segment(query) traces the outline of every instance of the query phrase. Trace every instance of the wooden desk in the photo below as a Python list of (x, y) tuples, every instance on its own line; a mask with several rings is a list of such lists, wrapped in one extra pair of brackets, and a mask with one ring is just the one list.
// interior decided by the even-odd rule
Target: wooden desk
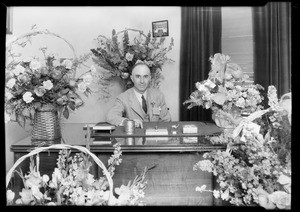
[[(122, 151), (122, 163), (117, 167), (113, 178), (114, 182), (114, 187), (118, 187), (122, 184), (127, 184), (129, 180), (133, 180), (135, 176), (143, 170), (145, 166), (151, 166), (156, 164), (156, 167), (148, 172), (146, 178), (148, 182), (145, 192), (145, 201), (147, 205), (214, 205), (218, 203), (209, 192), (200, 193), (195, 191), (196, 186), (207, 185), (207, 189), (214, 189), (214, 180), (211, 173), (199, 171), (193, 171), (193, 165), (201, 159), (204, 152), (225, 148), (222, 146), (215, 146), (205, 141), (203, 132), (197, 136), (201, 138), (198, 143), (193, 144), (180, 142), (180, 137), (170, 136), (170, 139), (161, 142), (158, 140), (149, 142), (141, 141), (138, 135), (134, 137), (134, 142), (128, 143), (128, 136), (119, 134), (114, 137), (112, 144), (105, 144), (101, 145), (95, 144), (90, 144), (90, 150), (97, 155), (104, 164), (106, 164), (114, 149), (112, 145), (115, 142), (120, 142)], [(86, 146), (85, 133), (83, 129), (84, 124), (62, 124), (62, 136), (67, 144)], [(40, 153), (40, 170), (41, 174), (48, 174), (50, 178), (56, 164), (58, 150), (51, 150), (48, 152)], [(15, 161), (26, 153), (32, 148), (30, 137), (28, 137), (11, 146), (11, 150), (14, 154)], [(220, 129), (212, 124), (209, 123), (202, 125), (208, 128), (210, 133), (220, 132)], [(97, 177), (103, 174), (95, 164), (90, 172)], [(25, 160), (20, 166), (25, 173), (28, 170), (29, 160)], [(21, 183), (17, 176), (14, 180), (16, 189), (21, 189)]]

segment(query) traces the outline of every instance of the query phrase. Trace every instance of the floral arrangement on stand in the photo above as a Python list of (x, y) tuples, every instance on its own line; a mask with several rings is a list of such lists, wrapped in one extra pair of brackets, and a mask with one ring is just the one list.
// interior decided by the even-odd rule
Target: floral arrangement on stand
[(197, 90), (191, 93), (190, 98), (182, 104), (188, 104), (188, 110), (196, 106), (201, 106), (206, 109), (211, 109), (213, 113), (212, 117), (218, 126), (226, 128), (233, 128), (237, 126), (242, 119), (242, 114), (248, 114), (260, 109), (263, 108), (262, 104), (263, 97), (260, 93), (260, 90), (264, 89), (260, 84), (250, 84), (247, 80), (250, 76), (244, 74), (240, 66), (235, 63), (230, 63), (230, 56), (218, 53), (217, 53), (212, 56), (209, 59), (211, 63), (211, 69), (208, 76), (208, 79), (196, 83)]
[[(53, 171), (51, 179), (45, 174), (41, 176), (39, 169), (39, 158), (38, 153), (51, 148), (51, 146), (33, 150), (28, 156), (30, 159), (29, 173), (24, 174), (20, 171), (14, 170), (13, 166), (11, 170), (19, 175), (23, 181), (24, 187), (17, 198), (13, 189), (7, 188), (7, 204), (10, 205), (142, 205), (146, 204), (142, 200), (146, 186), (145, 174), (149, 169), (145, 168), (140, 175), (136, 176), (132, 183), (130, 180), (127, 185), (122, 185), (115, 189), (115, 193), (111, 192), (113, 184), (112, 179), (116, 165), (118, 165), (123, 161), (120, 157), (122, 154), (120, 143), (114, 145), (114, 152), (109, 159), (107, 169), (102, 163), (94, 154), (84, 147), (74, 146), (68, 146), (60, 144), (52, 145), (52, 148), (63, 148), (59, 152), (57, 162), (57, 166)], [(92, 166), (91, 157), (103, 170), (103, 175), (96, 180), (93, 175), (88, 172)], [(71, 156), (71, 152), (70, 147), (82, 151)], [(33, 155), (37, 153), (36, 162), (34, 162)], [(10, 178), (7, 178), (7, 184), (8, 182)]]
[[(133, 65), (139, 61), (146, 63), (150, 68), (152, 80), (150, 85), (153, 87), (159, 87), (162, 80), (163, 80), (162, 67), (165, 63), (172, 60), (165, 55), (171, 50), (174, 45), (174, 41), (172, 37), (168, 47), (164, 47), (165, 37), (153, 38), (151, 40), (151, 35), (150, 31), (146, 36), (142, 31), (133, 29), (127, 29), (117, 33), (113, 29), (111, 39), (101, 35), (98, 36), (97, 41), (99, 45), (96, 49), (91, 49), (93, 56), (93, 61), (102, 68), (102, 75), (100, 75), (100, 84), (103, 94), (103, 98), (110, 98), (109, 89), (109, 85), (112, 78), (117, 77), (123, 82), (125, 89), (127, 89), (133, 86), (133, 84), (129, 76)], [(137, 32), (139, 35), (130, 40), (128, 32)], [(118, 37), (119, 35), (123, 35), (121, 43), (119, 42)]]
[(291, 209), (291, 107), (291, 93), (285, 95), (279, 101), (277, 97), (277, 89), (273, 86), (268, 86), (268, 94), (269, 108), (263, 110), (259, 110), (254, 112), (240, 122), (239, 126), (234, 129), (232, 134), (225, 131), (221, 135), (209, 138), (213, 144), (222, 144), (227, 146), (225, 151), (220, 150), (205, 153), (202, 157), (207, 158), (198, 162), (193, 166), (194, 170), (199, 170), (211, 172), (217, 177), (218, 189), (210, 190), (206, 190), (206, 184), (196, 188), (197, 191), (202, 192), (206, 191), (213, 192), (214, 197), (227, 201), (234, 205), (241, 206), (253, 206), (258, 205), (268, 209)]
[[(33, 122), (34, 114), (36, 109), (45, 107), (56, 108), (67, 120), (71, 110), (73, 111), (84, 105), (84, 103), (80, 95), (83, 94), (87, 96), (92, 92), (89, 86), (96, 72), (93, 67), (78, 77), (75, 77), (76, 69), (85, 61), (84, 57), (77, 58), (73, 48), (65, 39), (54, 33), (45, 30), (43, 31), (34, 31), (21, 36), (8, 45), (7, 50), (7, 55), (10, 62), (6, 66), (5, 102), (5, 122), (15, 121), (24, 127), (28, 120), (31, 125)], [(14, 45), (24, 47), (31, 42), (33, 36), (44, 34), (54, 36), (63, 39), (70, 47), (73, 51), (75, 59), (60, 58), (54, 53), (48, 53), (47, 47), (40, 48), (43, 58), (35, 57), (36, 56), (23, 58), (22, 55), (14, 53)]]

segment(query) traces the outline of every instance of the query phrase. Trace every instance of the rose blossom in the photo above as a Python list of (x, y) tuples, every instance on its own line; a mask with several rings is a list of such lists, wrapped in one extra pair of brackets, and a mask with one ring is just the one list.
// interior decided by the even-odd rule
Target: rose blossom
[(281, 174), (277, 181), (281, 184), (283, 185), (287, 184), (291, 184), (291, 178), (283, 174)]
[(19, 76), (18, 75), (25, 72), (25, 68), (23, 66), (19, 65), (17, 65), (15, 69), (12, 71), (15, 76)]
[(36, 60), (34, 60), (30, 62), (30, 67), (32, 70), (36, 70), (40, 68), (41, 66), (41, 64)]
[(40, 87), (36, 87), (34, 90), (35, 94), (39, 97), (43, 96), (46, 92), (46, 89), (42, 86), (38, 86)]
[(16, 79), (13, 78), (9, 80), (6, 85), (8, 88), (13, 88), (16, 82)]
[(11, 93), (12, 92), (7, 92), (5, 93), (5, 97), (8, 101), (9, 100), (14, 97)]
[(22, 74), (17, 77), (20, 82), (24, 82), (25, 83), (29, 81), (29, 76), (26, 74)]
[(35, 99), (32, 97), (32, 93), (30, 92), (26, 92), (23, 96), (23, 100), (27, 103), (29, 103), (33, 101)]
[(49, 80), (43, 82), (43, 87), (48, 90), (52, 89), (53, 85), (53, 83)]
[(289, 207), (291, 203), (291, 195), (285, 192), (281, 191), (276, 191), (271, 194), (270, 195), (269, 197), (272, 202), (276, 204), (276, 206), (280, 209), (284, 209)]

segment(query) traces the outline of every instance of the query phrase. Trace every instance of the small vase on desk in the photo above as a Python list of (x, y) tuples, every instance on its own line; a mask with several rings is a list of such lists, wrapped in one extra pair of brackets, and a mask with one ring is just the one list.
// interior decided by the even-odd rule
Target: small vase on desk
[(31, 136), (31, 141), (33, 145), (49, 145), (54, 144), (61, 143), (61, 134), (60, 121), (58, 117), (58, 112), (56, 108), (54, 106), (50, 105), (46, 105), (42, 107), (35, 110), (33, 126)]

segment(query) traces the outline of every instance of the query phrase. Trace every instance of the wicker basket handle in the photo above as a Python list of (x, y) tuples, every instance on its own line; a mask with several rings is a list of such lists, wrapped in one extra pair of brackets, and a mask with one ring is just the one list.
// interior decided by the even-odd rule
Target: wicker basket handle
[(45, 151), (49, 149), (72, 149), (70, 148), (76, 149), (91, 156), (97, 164), (97, 165), (103, 169), (104, 173), (107, 178), (109, 185), (110, 190), (109, 195), (109, 203), (113, 195), (113, 181), (106, 167), (105, 166), (97, 156), (91, 152), (86, 148), (81, 146), (72, 145), (64, 144), (54, 144), (54, 145), (43, 147), (39, 147), (33, 150), (27, 154), (21, 157), (16, 161), (12, 167), (8, 172), (6, 176), (6, 188), (7, 188), (11, 178), (13, 172), (18, 165), (24, 160), (29, 157), (37, 154), (43, 151)]
[(47, 30), (35, 31), (21, 35), (8, 42), (6, 48), (6, 52), (11, 49), (12, 45), (19, 40), (26, 37), (35, 36), (41, 34), (45, 34), (52, 35), (61, 39), (66, 42), (71, 49), (73, 53), (74, 57), (75, 60), (77, 57), (74, 47), (64, 38), (57, 34), (49, 31), (49, 30), (45, 29)]

